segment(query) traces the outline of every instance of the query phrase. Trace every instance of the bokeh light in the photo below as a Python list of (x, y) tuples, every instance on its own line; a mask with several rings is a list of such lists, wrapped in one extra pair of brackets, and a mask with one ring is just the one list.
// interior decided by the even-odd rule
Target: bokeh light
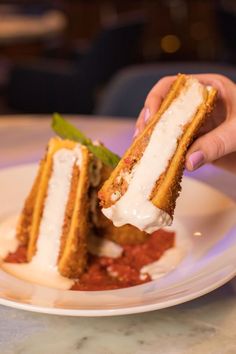
[(161, 47), (164, 52), (169, 53), (174, 53), (179, 50), (180, 46), (181, 46), (181, 42), (179, 38), (176, 35), (171, 34), (164, 36), (161, 40)]

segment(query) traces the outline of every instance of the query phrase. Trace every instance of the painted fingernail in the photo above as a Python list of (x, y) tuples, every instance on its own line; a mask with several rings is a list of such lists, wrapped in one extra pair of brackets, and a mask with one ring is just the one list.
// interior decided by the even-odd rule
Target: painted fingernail
[(139, 129), (136, 127), (133, 137), (134, 138), (136, 138), (139, 133)]
[(147, 122), (150, 117), (150, 109), (149, 108), (145, 108), (144, 115), (144, 120), (146, 124)]
[(194, 152), (189, 156), (188, 160), (190, 167), (191, 170), (194, 170), (201, 166), (204, 162), (204, 155), (202, 151), (199, 150)]

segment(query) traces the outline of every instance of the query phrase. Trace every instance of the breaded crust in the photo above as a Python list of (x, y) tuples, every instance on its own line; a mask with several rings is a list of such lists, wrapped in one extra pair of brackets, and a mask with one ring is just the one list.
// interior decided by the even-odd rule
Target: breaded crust
[(86, 147), (82, 146), (81, 148), (82, 152), (82, 168), (74, 167), (73, 175), (69, 199), (67, 204), (62, 236), (60, 252), (58, 260), (58, 267), (61, 274), (70, 278), (78, 278), (78, 276), (82, 274), (85, 269), (87, 261), (87, 239), (89, 227), (88, 222), (89, 201), (88, 200), (89, 176), (89, 171), (90, 155)]
[(26, 199), (17, 224), (16, 232), (16, 236), (19, 241), (21, 245), (28, 245), (30, 234), (32, 222), (32, 218), (34, 209), (35, 202), (37, 195), (40, 181), (44, 165), (45, 160), (41, 160), (39, 168), (37, 174), (30, 192)]
[(99, 226), (97, 229), (97, 234), (101, 237), (103, 237), (112, 241), (113, 241), (118, 244), (123, 245), (133, 244), (137, 244), (145, 242), (150, 235), (145, 232), (141, 231), (134, 226), (132, 225), (127, 224), (123, 226), (119, 227), (115, 227), (112, 222), (104, 216), (100, 210), (98, 218), (99, 218)]
[[(217, 93), (216, 89), (212, 88), (210, 89), (205, 89), (205, 98), (203, 103), (200, 107), (191, 123), (186, 127), (183, 135), (179, 142), (176, 152), (171, 160), (167, 169), (158, 180), (151, 194), (150, 199), (154, 205), (168, 213), (172, 218), (174, 213), (175, 204), (181, 188), (180, 185), (184, 168), (187, 149), (193, 141), (199, 129), (204, 122), (208, 114), (213, 108)], [(122, 196), (127, 189), (128, 185), (124, 180), (122, 183), (117, 182), (117, 178), (122, 173), (131, 171), (133, 166), (139, 161), (148, 144), (151, 135), (157, 123), (163, 114), (184, 87), (188, 78), (187, 75), (179, 74), (176, 79), (166, 97), (163, 101), (158, 112), (149, 120), (149, 122), (141, 134), (136, 138), (112, 173), (110, 177), (99, 191), (99, 196), (102, 207), (107, 208), (114, 204), (117, 201), (112, 201), (111, 196), (117, 190)]]

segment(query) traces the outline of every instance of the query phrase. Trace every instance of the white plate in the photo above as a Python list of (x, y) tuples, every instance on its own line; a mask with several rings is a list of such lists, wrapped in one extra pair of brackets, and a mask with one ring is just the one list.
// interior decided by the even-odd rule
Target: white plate
[[(204, 184), (188, 178), (184, 178), (182, 195), (178, 200), (175, 216), (177, 221), (176, 226), (177, 231), (186, 234), (191, 246), (187, 255), (176, 269), (161, 279), (130, 288), (108, 291), (91, 292), (81, 291), (66, 291), (52, 289), (22, 281), (0, 270), (0, 304), (26, 310), (52, 314), (78, 316), (108, 316), (144, 312), (171, 306), (191, 300), (209, 292), (224, 284), (236, 275), (236, 226), (235, 222), (236, 206), (230, 199), (217, 191)], [(0, 171), (0, 221), (19, 211), (28, 192), (36, 171), (36, 165), (25, 165)]]

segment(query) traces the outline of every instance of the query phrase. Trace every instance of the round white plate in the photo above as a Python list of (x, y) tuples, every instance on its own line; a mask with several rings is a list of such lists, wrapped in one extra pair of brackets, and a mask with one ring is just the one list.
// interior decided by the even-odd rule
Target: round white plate
[[(52, 314), (78, 316), (106, 316), (136, 313), (164, 308), (185, 302), (205, 294), (224, 284), (236, 275), (236, 225), (235, 221), (236, 209), (236, 204), (224, 195), (204, 184), (188, 178), (183, 178), (183, 190), (177, 204), (175, 216), (176, 222), (175, 226), (177, 233), (184, 233), (189, 241), (189, 251), (177, 268), (163, 278), (141, 285), (129, 288), (117, 290), (88, 292), (84, 291), (63, 291), (32, 284), (14, 277), (0, 269), (0, 304), (26, 310)], [(36, 165), (24, 165), (0, 171), (0, 222), (4, 221), (7, 217), (20, 211), (25, 197), (28, 192), (36, 172)]]

